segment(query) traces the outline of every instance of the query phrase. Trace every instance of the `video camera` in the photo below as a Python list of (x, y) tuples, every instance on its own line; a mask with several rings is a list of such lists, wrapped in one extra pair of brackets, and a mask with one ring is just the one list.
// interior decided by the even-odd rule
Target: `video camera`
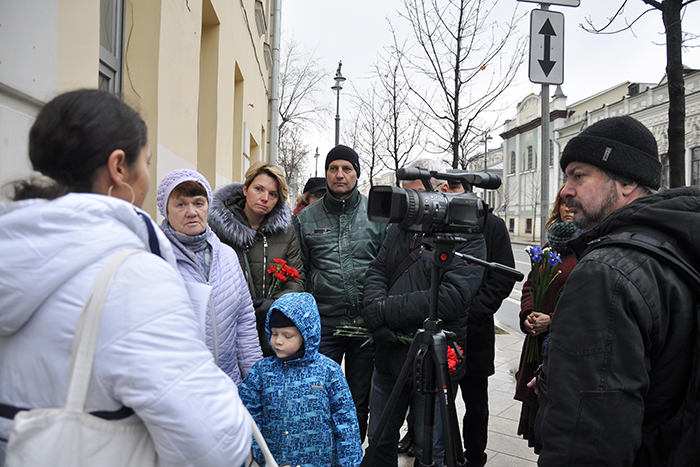
[[(442, 173), (418, 168), (406, 168), (396, 171), (397, 180), (422, 180), (427, 191), (408, 189), (391, 186), (374, 186), (370, 189), (368, 203), (368, 216), (371, 221), (381, 223), (396, 223), (409, 226), (409, 230), (420, 232), (482, 233), (486, 212), (483, 201), (472, 192), (473, 188), (496, 189), (502, 184), (499, 176), (493, 174), (460, 172)], [(433, 191), (430, 181), (431, 177), (461, 183), (465, 193), (441, 193)]]

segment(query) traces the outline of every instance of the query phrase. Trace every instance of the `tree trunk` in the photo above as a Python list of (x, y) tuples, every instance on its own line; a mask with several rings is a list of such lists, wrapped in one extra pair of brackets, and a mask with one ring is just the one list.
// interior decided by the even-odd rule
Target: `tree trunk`
[[(459, 61), (456, 61), (455, 73), (454, 96), (452, 114), (453, 121), (452, 119), (453, 128), (451, 145), (452, 149), (452, 161), (451, 165), (452, 169), (456, 169), (459, 167), (460, 153), (461, 127), (459, 102), (460, 82)], [(459, 59), (459, 50), (457, 56)]]
[(668, 157), (670, 169), (669, 180), (669, 187), (673, 188), (685, 185), (685, 90), (682, 59), (682, 37), (681, 18), (682, 0), (664, 0), (663, 5), (663, 19), (666, 31), (667, 66), (666, 71), (667, 75), (669, 98), (668, 127)]

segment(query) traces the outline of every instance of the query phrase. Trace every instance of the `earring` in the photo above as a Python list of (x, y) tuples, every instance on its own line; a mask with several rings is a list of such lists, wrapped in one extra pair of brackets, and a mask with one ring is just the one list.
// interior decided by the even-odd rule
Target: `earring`
[[(134, 204), (135, 198), (135, 193), (133, 189), (128, 183), (124, 182), (123, 181), (123, 185), (126, 185), (129, 189), (131, 193), (132, 197), (131, 200), (131, 204)], [(112, 196), (112, 190), (114, 186), (114, 184), (113, 184), (109, 187), (107, 196)]]

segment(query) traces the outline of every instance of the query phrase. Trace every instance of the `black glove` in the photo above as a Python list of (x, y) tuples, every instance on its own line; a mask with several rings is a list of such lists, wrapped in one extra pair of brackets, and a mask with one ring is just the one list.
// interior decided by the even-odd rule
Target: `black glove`
[(255, 311), (256, 319), (256, 325), (260, 344), (264, 357), (273, 356), (274, 352), (270, 346), (265, 329), (265, 322), (268, 311), (274, 302), (274, 299), (268, 298), (257, 299), (258, 298), (252, 300)]
[(258, 323), (263, 323), (263, 327), (269, 308), (271, 307), (275, 300), (271, 298), (257, 298), (253, 300), (253, 305), (255, 310), (256, 318)]
[(385, 325), (383, 325), (372, 332), (372, 338), (376, 345), (393, 346), (399, 344), (399, 341), (396, 335), (390, 328)]
[(385, 300), (375, 300), (368, 305), (361, 311), (361, 315), (367, 328), (372, 332), (387, 324), (384, 319)]

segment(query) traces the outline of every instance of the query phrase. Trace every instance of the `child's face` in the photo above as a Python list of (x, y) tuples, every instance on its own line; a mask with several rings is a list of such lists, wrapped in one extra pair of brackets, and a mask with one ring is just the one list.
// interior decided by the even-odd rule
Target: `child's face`
[(301, 348), (303, 341), (300, 331), (294, 326), (278, 328), (271, 328), (271, 336), (270, 343), (278, 358), (284, 358), (294, 354)]

